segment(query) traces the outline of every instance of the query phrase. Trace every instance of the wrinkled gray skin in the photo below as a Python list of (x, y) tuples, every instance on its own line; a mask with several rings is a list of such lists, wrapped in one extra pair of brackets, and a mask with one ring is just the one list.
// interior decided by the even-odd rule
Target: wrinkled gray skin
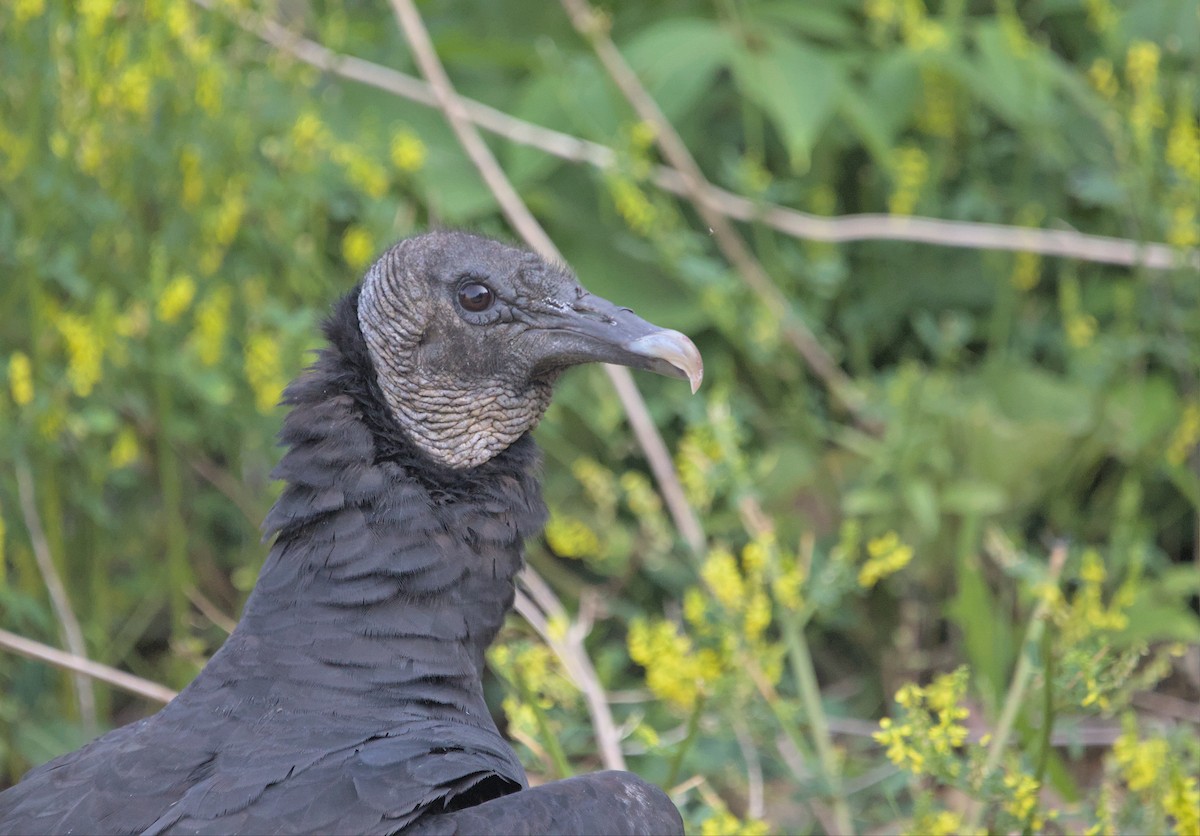
[[(442, 232), (407, 240), (385, 254), (358, 288), (341, 301), (325, 326), (330, 345), (284, 395), (291, 408), (280, 437), (288, 449), (275, 473), (286, 486), (263, 526), (276, 539), (236, 630), (191, 684), (163, 710), (37, 768), (0, 796), (0, 833), (682, 833), (680, 816), (663, 792), (628, 773), (604, 772), (528, 789), (523, 769), (492, 721), (482, 694), (483, 656), (511, 605), (524, 540), (538, 533), (546, 517), (536, 476), (539, 458), (528, 432), (545, 410), (554, 378), (567, 366), (593, 361), (618, 362), (699, 382), (699, 355), (683, 335), (660, 329), (582, 290), (570, 274), (519, 250), (462, 233)], [(480, 314), (467, 311), (456, 301), (463, 282), (484, 283), (495, 292), (496, 304)]]

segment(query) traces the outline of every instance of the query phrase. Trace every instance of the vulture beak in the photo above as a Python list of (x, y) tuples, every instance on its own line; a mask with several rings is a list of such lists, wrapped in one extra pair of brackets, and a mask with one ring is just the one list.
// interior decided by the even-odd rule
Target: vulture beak
[(693, 394), (699, 389), (703, 376), (703, 363), (699, 351), (690, 339), (678, 331), (661, 328), (638, 317), (630, 309), (619, 307), (602, 298), (586, 293), (572, 303), (555, 312), (543, 326), (548, 340), (544, 362), (546, 366), (561, 367), (590, 362), (604, 362), (646, 370), (674, 378), (688, 380)]

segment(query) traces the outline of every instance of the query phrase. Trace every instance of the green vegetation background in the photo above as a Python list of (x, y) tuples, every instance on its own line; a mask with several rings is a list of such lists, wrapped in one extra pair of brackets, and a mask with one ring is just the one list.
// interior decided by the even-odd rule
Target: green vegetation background
[[(657, 130), (638, 119), (557, 3), (437, 3), (419, 5), (459, 92), (514, 116), (612, 147), (618, 165), (604, 172), (495, 137), (489, 141), (510, 178), (588, 287), (694, 337), (706, 357), (707, 384), (694, 399), (675, 381), (637, 378), (709, 541), (698, 555), (677, 535), (615, 396), (599, 368), (573, 372), (539, 431), (553, 520), (529, 561), (591, 629), (582, 644), (609, 699), (629, 767), (672, 790), (691, 831), (721, 833), (855, 829), (1198, 832), (1196, 700), (1200, 690), (1197, 542), (1200, 507), (1200, 279), (1184, 254), (1200, 242), (1200, 16), (1190, 0), (944, 0), (683, 1), (610, 3), (604, 25), (713, 183), (750, 198), (824, 215), (888, 213), (1079, 231), (1172, 245), (1179, 267), (1156, 269), (882, 240), (837, 245), (796, 239), (757, 222), (740, 228), (788, 304), (765, 305), (722, 258), (692, 205), (653, 186)], [(280, 388), (306, 364), (322, 314), (389, 242), (437, 224), (512, 236), (438, 111), (307, 67), (242, 27), (267, 17), (334, 50), (416, 74), (388, 4), (371, 0), (214, 3), (216, 12), (185, 0), (13, 0), (0, 5), (0, 628), (64, 647), (63, 616), (52, 607), (39, 551), (57, 567), (89, 657), (179, 689), (221, 643), (266, 555), (256, 528), (273, 500)], [(594, 723), (558, 656), (514, 616), (488, 684), (529, 769), (538, 779), (600, 767)], [(69, 674), (0, 652), (0, 783), (155, 706), (97, 683), (94, 727)], [(785, 334), (803, 322), (850, 377), (863, 411), (858, 422), (807, 369)], [(580, 623), (558, 616), (545, 629), (559, 639)]]

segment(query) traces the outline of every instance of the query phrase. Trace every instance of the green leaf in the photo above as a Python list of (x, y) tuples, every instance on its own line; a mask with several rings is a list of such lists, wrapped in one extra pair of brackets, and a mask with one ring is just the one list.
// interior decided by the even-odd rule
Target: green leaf
[(803, 171), (808, 168), (812, 149), (818, 137), (832, 115), (841, 97), (842, 79), (832, 62), (819, 51), (772, 33), (765, 33), (763, 47), (753, 50), (744, 48), (733, 52), (733, 71), (743, 94), (762, 109), (782, 139), (795, 170)]
[(623, 51), (628, 61), (659, 106), (672, 122), (690, 111), (703, 96), (711, 94), (713, 78), (720, 69), (728, 64), (737, 46), (732, 34), (715, 21), (696, 18), (679, 18), (666, 20), (643, 30), (630, 40)]

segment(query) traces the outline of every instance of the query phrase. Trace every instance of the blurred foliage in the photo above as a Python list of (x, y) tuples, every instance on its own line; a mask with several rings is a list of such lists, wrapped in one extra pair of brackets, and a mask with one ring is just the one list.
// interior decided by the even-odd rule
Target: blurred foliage
[[(650, 185), (655, 130), (638, 121), (556, 5), (524, 0), (468, 5), (430, 0), (421, 9), (460, 91), (513, 115), (614, 147), (621, 164), (605, 174), (496, 139), (491, 143), (524, 196), (588, 287), (693, 336), (706, 356), (708, 384), (693, 400), (674, 382), (638, 378), (710, 538), (711, 552), (696, 560), (678, 539), (600, 370), (573, 372), (540, 430), (553, 519), (529, 558), (566, 600), (597, 587), (606, 612), (586, 641), (623, 733), (631, 768), (677, 791), (689, 828), (704, 833), (822, 830), (838, 782), (859, 827), (959, 833), (973, 821), (963, 799), (978, 800), (987, 829), (1194, 832), (1200, 752), (1192, 729), (1136, 701), (1156, 684), (1164, 698), (1197, 699), (1196, 534), (1200, 500), (1200, 281), (1192, 268), (1159, 271), (891, 242), (830, 246), (747, 226), (753, 248), (791, 303), (787, 311), (764, 308), (720, 257), (689, 206)], [(497, 207), (436, 111), (319, 73), (187, 0), (13, 0), (0, 6), (0, 434), (0, 627), (60, 645), (14, 473), (28, 467), (48, 550), (64, 578), (91, 657), (179, 688), (220, 644), (265, 555), (256, 528), (278, 489), (269, 481), (281, 386), (304, 366), (324, 310), (392, 240), (440, 223), (506, 235)], [(613, 37), (715, 184), (814, 213), (885, 212), (1079, 230), (1188, 248), (1200, 244), (1200, 15), (1188, 0), (998, 0), (993, 4), (945, 0), (672, 0), (608, 6)], [(588, 716), (555, 658), (515, 619), (492, 662), (505, 687), (495, 700), (531, 771), (549, 776), (598, 767)], [(0, 655), (0, 783), (87, 739), (68, 676), (43, 665)], [(270, 16), (334, 49), (413, 72), (387, 4), (355, 0), (231, 3)], [(791, 318), (811, 327), (861, 388), (881, 434), (855, 429), (779, 334)], [(1068, 734), (1089, 715), (1119, 716), (1112, 747), (1051, 743), (1050, 723)], [(125, 723), (153, 708), (97, 684), (102, 725)], [(996, 770), (985, 770), (986, 732), (1009, 705), (1018, 713)], [(1070, 552), (1060, 583), (1046, 568), (1056, 543)], [(837, 732), (830, 758), (812, 750), (822, 724)], [(1035, 610), (1044, 601), (1045, 638), (1028, 646)], [(888, 715), (874, 739), (850, 722)], [(825, 691), (804, 683), (808, 650)]]

